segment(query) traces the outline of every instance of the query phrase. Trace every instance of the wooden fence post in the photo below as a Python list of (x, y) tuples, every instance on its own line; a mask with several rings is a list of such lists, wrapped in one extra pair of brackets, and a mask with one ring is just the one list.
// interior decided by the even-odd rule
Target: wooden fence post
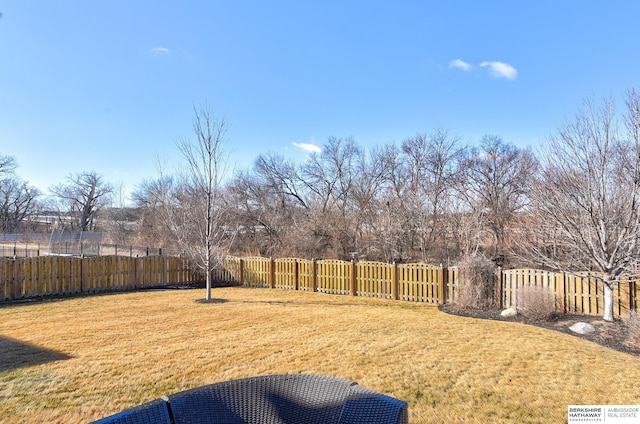
[(160, 256), (161, 261), (162, 265), (162, 282), (164, 285), (168, 284), (169, 280), (169, 274), (168, 276), (169, 270), (168, 257), (164, 257)]
[(19, 288), (20, 268), (18, 258), (17, 260), (14, 256), (13, 260), (12, 279), (10, 287), (10, 291), (9, 296), (10, 300), (14, 300), (18, 298)]
[(299, 290), (299, 267), (298, 260), (296, 259), (294, 259), (293, 280), (294, 278), (294, 290)]
[(398, 300), (398, 285), (399, 287), (398, 278), (398, 265), (394, 260), (391, 270), (391, 294), (392, 300)]
[(84, 257), (80, 257), (80, 293), (84, 293), (85, 291), (85, 282), (86, 274), (85, 276), (86, 271), (84, 263), (85, 263), (85, 261)]
[(636, 288), (636, 281), (629, 280), (628, 282), (629, 290), (629, 312), (631, 315), (631, 311), (635, 311), (636, 309), (635, 304), (636, 298), (635, 300)]
[(273, 289), (274, 287), (275, 289), (275, 262), (273, 258), (270, 258), (269, 263), (268, 269), (269, 275), (268, 274), (269, 283), (269, 287)]
[(350, 264), (351, 275), (350, 276), (350, 289), (352, 297), (357, 295), (356, 272), (356, 264), (354, 260), (352, 260)]
[(134, 258), (135, 262), (134, 263), (134, 286), (136, 289), (139, 288), (139, 274), (140, 272), (139, 267), (139, 263), (141, 259), (138, 257)]
[(565, 293), (567, 292), (566, 287), (566, 279), (564, 278), (565, 274), (560, 272), (555, 272), (555, 278), (556, 290), (557, 302), (556, 307), (563, 313), (567, 313), (567, 301)]
[(499, 309), (503, 309), (504, 304), (503, 299), (503, 274), (502, 267), (498, 265), (497, 269), (496, 282), (496, 291), (497, 301), (496, 303)]
[(449, 278), (450, 273), (448, 267), (441, 267), (441, 274), (439, 284), (439, 304), (444, 305), (448, 299), (447, 292), (447, 287), (450, 285)]
[(244, 259), (240, 258), (239, 261), (239, 268), (238, 275), (239, 283), (242, 285), (244, 285)]
[(317, 289), (317, 263), (315, 259), (312, 259), (310, 267), (309, 266), (310, 271), (309, 280), (310, 278), (311, 291), (316, 293)]

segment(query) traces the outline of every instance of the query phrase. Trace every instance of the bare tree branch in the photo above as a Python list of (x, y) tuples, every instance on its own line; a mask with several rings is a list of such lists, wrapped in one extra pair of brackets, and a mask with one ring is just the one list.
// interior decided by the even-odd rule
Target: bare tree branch
[(206, 300), (211, 300), (211, 271), (221, 264), (225, 249), (224, 243), (227, 237), (223, 222), (222, 183), (227, 174), (228, 157), (225, 149), (227, 126), (225, 119), (217, 119), (206, 105), (194, 109), (193, 132), (195, 136), (194, 143), (186, 138), (179, 138), (176, 142), (177, 147), (187, 165), (185, 172), (181, 175), (171, 202), (166, 202), (171, 228), (179, 243), (194, 255), (197, 264), (206, 272)]
[(542, 155), (542, 175), (534, 193), (535, 209), (538, 213), (535, 226), (529, 228), (529, 236), (534, 241), (529, 256), (551, 268), (577, 270), (598, 270), (605, 287), (604, 320), (613, 320), (612, 289), (623, 273), (636, 273), (639, 258), (638, 245), (640, 234), (640, 152), (638, 98), (632, 90), (628, 93), (626, 113), (621, 118), (615, 111), (613, 100), (607, 98), (599, 108), (591, 101), (586, 101), (573, 121), (567, 121), (549, 141)]

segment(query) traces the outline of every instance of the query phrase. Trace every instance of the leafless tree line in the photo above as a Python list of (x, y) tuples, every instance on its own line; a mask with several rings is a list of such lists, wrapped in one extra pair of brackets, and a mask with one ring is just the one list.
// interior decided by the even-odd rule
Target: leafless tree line
[(272, 256), (298, 256), (318, 258), (364, 259), (388, 261), (422, 261), (436, 263), (451, 263), (463, 255), (483, 251), (492, 256), (504, 255), (510, 246), (508, 230), (512, 221), (529, 203), (529, 191), (537, 168), (535, 158), (529, 150), (520, 149), (496, 136), (485, 136), (477, 147), (463, 144), (458, 136), (442, 129), (429, 134), (417, 134), (397, 144), (393, 143), (367, 150), (350, 138), (330, 137), (319, 152), (312, 154), (303, 162), (295, 163), (276, 153), (260, 154), (251, 169), (239, 173), (226, 185), (226, 197), (233, 221), (227, 224), (239, 229), (235, 245), (237, 251)]
[[(251, 255), (380, 260), (385, 261), (421, 261), (439, 263), (452, 263), (462, 256), (482, 251), (491, 256), (505, 255), (511, 243), (507, 233), (512, 221), (529, 203), (528, 191), (536, 169), (534, 156), (529, 150), (520, 149), (496, 136), (485, 136), (477, 147), (463, 144), (458, 136), (444, 130), (437, 130), (430, 134), (417, 134), (399, 143), (365, 149), (350, 138), (329, 137), (319, 153), (310, 154), (306, 160), (295, 162), (277, 153), (269, 152), (258, 155), (250, 169), (240, 170), (224, 181), (216, 176), (215, 220), (218, 235), (216, 245), (224, 245), (227, 252)], [(187, 215), (205, 221), (206, 213), (196, 213), (198, 201), (204, 195), (193, 192), (192, 185), (179, 174), (171, 174), (158, 165), (158, 176), (143, 182), (132, 196), (139, 214), (139, 236), (142, 242), (180, 248), (176, 223), (184, 228)], [(202, 167), (191, 158), (186, 169)], [(196, 158), (208, 157), (206, 151), (199, 150)], [(183, 142), (179, 147), (183, 154), (188, 153)], [(202, 117), (202, 111), (196, 111), (196, 120)], [(223, 159), (217, 157), (218, 167), (222, 167)], [(180, 212), (186, 217), (178, 220)]]
[(17, 162), (14, 157), (0, 154), (0, 233), (11, 233), (20, 230), (22, 223), (28, 220), (37, 206), (37, 199), (40, 194), (38, 190), (24, 181), (16, 174)]
[[(229, 175), (225, 157), (226, 122), (218, 119), (206, 108), (194, 109), (194, 140), (178, 139), (177, 148), (186, 163), (182, 172), (170, 172), (158, 165), (158, 175), (141, 183), (132, 197), (133, 206), (117, 207), (118, 191), (92, 171), (69, 176), (66, 182), (50, 188), (65, 224), (86, 232), (100, 226), (115, 240), (197, 251), (202, 269), (212, 269), (224, 254), (405, 261), (451, 264), (466, 256), (481, 254), (509, 267), (523, 265), (573, 271), (597, 271), (605, 284), (607, 305), (611, 303), (612, 289), (621, 276), (638, 273), (640, 221), (640, 104), (634, 89), (626, 93), (624, 106), (619, 113), (611, 99), (599, 104), (588, 100), (572, 119), (568, 119), (535, 153), (490, 134), (473, 144), (465, 143), (457, 134), (441, 129), (408, 137), (400, 142), (365, 148), (351, 138), (329, 137), (319, 151), (298, 162), (272, 151), (259, 154), (251, 167)], [(15, 176), (16, 163), (12, 157), (1, 156), (0, 163), (0, 223), (4, 232), (25, 221), (38, 205), (38, 192)]]

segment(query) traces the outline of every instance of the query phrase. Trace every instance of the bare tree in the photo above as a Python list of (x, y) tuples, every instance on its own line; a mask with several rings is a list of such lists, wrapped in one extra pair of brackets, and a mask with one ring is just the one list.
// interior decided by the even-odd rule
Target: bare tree
[(225, 149), (227, 125), (225, 119), (216, 119), (207, 106), (194, 109), (193, 130), (196, 139), (194, 143), (186, 138), (178, 138), (176, 145), (187, 165), (170, 204), (171, 222), (173, 231), (179, 243), (193, 254), (197, 264), (202, 268), (206, 275), (206, 301), (211, 300), (211, 273), (220, 263), (224, 254), (225, 229), (222, 221), (224, 210), (221, 197), (223, 179), (227, 173), (227, 157)]
[(80, 232), (93, 231), (95, 227), (95, 218), (99, 210), (108, 203), (110, 194), (113, 192), (112, 186), (104, 181), (101, 175), (94, 171), (90, 171), (68, 175), (66, 183), (61, 183), (50, 188), (50, 192), (58, 199), (61, 208), (61, 212), (68, 216), (72, 219), (71, 228)]
[[(352, 205), (350, 214), (353, 215), (353, 219), (356, 243), (353, 251), (360, 257), (372, 259), (380, 259), (379, 255), (375, 254), (380, 231), (384, 228), (380, 219), (385, 203), (385, 187), (389, 179), (389, 171), (392, 166), (388, 161), (392, 158), (385, 149), (373, 148), (359, 156), (357, 163), (357, 170), (352, 185), (350, 197)], [(393, 260), (393, 256), (388, 254), (387, 261)]]
[(470, 205), (466, 196), (454, 195), (449, 198), (449, 212), (446, 218), (446, 224), (450, 229), (453, 242), (454, 248), (447, 262), (451, 259), (470, 257), (477, 256), (485, 238), (486, 228), (485, 215), (475, 207), (479, 206), (474, 203)]
[(494, 238), (494, 255), (504, 254), (506, 249), (506, 241), (507, 231), (517, 213), (523, 210), (530, 201), (529, 193), (537, 167), (537, 160), (529, 150), (520, 149), (511, 144), (503, 142), (502, 138), (497, 136), (484, 136), (480, 143), (480, 148), (471, 149), (467, 158), (463, 163), (464, 170), (461, 175), (464, 180), (461, 193), (465, 196), (472, 210), (480, 211), (485, 217), (485, 221)]
[(40, 194), (40, 191), (17, 178), (7, 178), (0, 181), (0, 232), (15, 232), (35, 211), (37, 207), (37, 199)]
[(295, 166), (280, 156), (271, 153), (258, 156), (251, 171), (238, 172), (228, 186), (228, 190), (236, 228), (242, 228), (235, 241), (235, 247), (246, 253), (257, 253), (263, 256), (284, 255), (305, 255), (310, 252), (308, 243), (298, 241), (305, 209), (304, 195), (299, 191)]
[(597, 270), (604, 286), (604, 320), (613, 321), (613, 288), (623, 274), (638, 272), (640, 228), (640, 103), (637, 93), (632, 90), (626, 94), (626, 112), (621, 116), (616, 114), (613, 99), (605, 100), (602, 106), (596, 107), (591, 100), (586, 102), (573, 121), (568, 121), (550, 138), (542, 155), (542, 174), (535, 192), (535, 209), (538, 214), (535, 226), (529, 226), (535, 242), (531, 244), (530, 258), (555, 269), (574, 270)]
[(17, 168), (17, 164), (16, 160), (13, 156), (5, 155), (0, 154), (0, 179), (5, 178), (9, 175), (13, 175), (16, 168)]
[(130, 244), (134, 231), (131, 224), (135, 221), (137, 217), (136, 211), (127, 205), (127, 197), (125, 193), (123, 184), (119, 184), (114, 190), (110, 203), (105, 209), (104, 217), (105, 219), (105, 226), (110, 241), (115, 244)]
[(332, 257), (349, 258), (356, 254), (377, 254), (374, 250), (376, 234), (372, 231), (376, 224), (382, 190), (386, 180), (387, 167), (382, 162), (384, 155), (376, 149), (366, 153), (350, 138), (330, 137), (320, 153), (311, 155), (304, 163), (294, 163), (277, 154), (269, 153), (258, 156), (251, 171), (237, 174), (229, 188), (238, 219), (243, 230), (238, 234), (238, 240), (246, 250), (272, 254), (294, 254), (309, 257)]
[(324, 244), (328, 255), (340, 258), (348, 258), (356, 248), (356, 237), (352, 197), (354, 185), (358, 172), (358, 164), (363, 156), (363, 151), (352, 138), (339, 138), (331, 136), (322, 147), (322, 152), (312, 154), (306, 162), (301, 166), (300, 175), (310, 198), (309, 204), (313, 221), (313, 227), (312, 231), (316, 242)]
[(430, 134), (418, 134), (403, 141), (402, 148), (404, 155), (408, 186), (404, 197), (407, 205), (413, 209), (413, 215), (416, 219), (413, 225), (419, 238), (420, 248), (423, 261), (428, 259), (442, 261), (449, 256), (447, 245), (449, 237), (447, 233), (448, 226), (443, 218), (449, 213), (447, 209), (451, 202), (451, 197), (459, 172), (460, 163), (466, 148), (460, 145), (460, 138), (443, 129), (439, 129)]
[(171, 197), (176, 187), (176, 178), (165, 172), (166, 164), (156, 156), (155, 161), (155, 167), (158, 173), (156, 178), (144, 179), (132, 194), (132, 200), (138, 211), (136, 230), (138, 240), (144, 244), (165, 247), (181, 247), (176, 245), (170, 221)]
[(298, 168), (295, 164), (278, 154), (270, 152), (266, 154), (260, 154), (254, 163), (254, 172), (260, 185), (277, 194), (278, 201), (282, 203), (288, 202), (305, 209), (309, 209), (308, 200), (305, 191), (305, 184), (303, 181)]
[(35, 211), (37, 207), (37, 199), (40, 194), (39, 190), (31, 186), (19, 178), (15, 173), (17, 166), (15, 159), (11, 156), (0, 155), (0, 232), (14, 232), (18, 230), (19, 226), (27, 220)]
[(413, 172), (416, 168), (413, 161), (408, 161), (406, 154), (394, 143), (390, 143), (383, 148), (379, 165), (385, 169), (385, 184), (381, 187), (380, 204), (378, 212), (378, 223), (375, 227), (378, 234), (377, 252), (379, 257), (387, 262), (406, 257), (412, 253), (407, 254), (407, 250), (413, 251), (416, 245), (419, 245), (417, 226), (420, 221), (419, 212), (423, 210), (423, 199), (414, 192), (416, 185), (416, 177)]

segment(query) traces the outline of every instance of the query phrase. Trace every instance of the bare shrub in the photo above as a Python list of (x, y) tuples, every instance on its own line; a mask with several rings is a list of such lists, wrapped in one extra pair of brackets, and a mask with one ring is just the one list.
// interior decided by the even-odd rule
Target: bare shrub
[(495, 275), (495, 267), (492, 261), (482, 256), (467, 256), (458, 264), (459, 272), (459, 290), (458, 295), (453, 302), (452, 306), (458, 309), (489, 309), (496, 306), (495, 291), (496, 280)]
[(633, 347), (640, 348), (640, 319), (637, 314), (637, 311), (631, 310), (629, 318), (626, 323), (627, 325), (627, 331), (626, 344)]
[(547, 321), (554, 317), (556, 313), (556, 302), (555, 295), (548, 287), (538, 286), (525, 286), (517, 289), (517, 309), (523, 316), (531, 320), (538, 321)]

